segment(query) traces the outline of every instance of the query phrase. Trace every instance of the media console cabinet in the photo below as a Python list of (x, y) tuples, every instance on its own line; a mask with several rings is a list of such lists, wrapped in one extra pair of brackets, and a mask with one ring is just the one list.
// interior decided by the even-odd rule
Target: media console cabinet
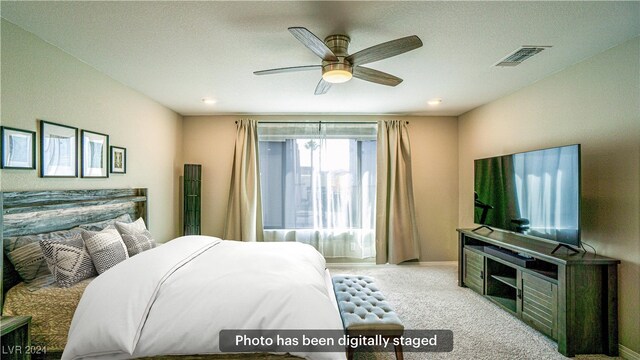
[(482, 295), (529, 325), (557, 342), (559, 352), (566, 356), (602, 353), (612, 356), (618, 356), (617, 266), (620, 261), (602, 256), (582, 252), (571, 255), (567, 249), (561, 249), (552, 255), (554, 244), (530, 239), (514, 233), (483, 228), (475, 231), (468, 229), (459, 229), (458, 274), (458, 285), (469, 288)]

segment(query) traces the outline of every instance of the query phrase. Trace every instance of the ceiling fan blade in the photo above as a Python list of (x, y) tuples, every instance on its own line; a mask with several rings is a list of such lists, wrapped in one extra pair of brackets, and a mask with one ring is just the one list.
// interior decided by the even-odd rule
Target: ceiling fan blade
[(320, 65), (307, 65), (305, 66), (299, 66), (279, 68), (269, 69), (266, 70), (254, 71), (255, 76), (256, 75), (262, 75), (275, 74), (291, 72), (306, 71), (320, 69), (323, 67)]
[(314, 53), (322, 59), (328, 61), (336, 61), (338, 60), (334, 53), (326, 46), (324, 42), (307, 29), (303, 27), (290, 27), (288, 29), (295, 38), (297, 39)]
[(391, 86), (396, 86), (404, 80), (402, 79), (387, 73), (380, 71), (360, 66), (356, 66), (353, 70), (353, 76), (362, 80), (384, 85)]
[(413, 35), (410, 36), (390, 41), (370, 47), (350, 55), (346, 59), (354, 66), (361, 65), (377, 61), (401, 54), (415, 49), (421, 47), (423, 44), (418, 36)]
[(327, 82), (323, 79), (321, 79), (317, 85), (315, 91), (314, 95), (322, 95), (327, 93), (331, 87), (331, 83)]

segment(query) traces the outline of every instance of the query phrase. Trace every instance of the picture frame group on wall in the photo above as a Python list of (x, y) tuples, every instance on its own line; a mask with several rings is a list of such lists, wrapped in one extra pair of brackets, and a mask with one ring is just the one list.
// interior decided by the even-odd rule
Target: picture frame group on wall
[(7, 169), (26, 169), (31, 170), (36, 168), (36, 132), (8, 127), (0, 126), (0, 140), (1, 154), (2, 158), (0, 164), (0, 168)]
[(78, 177), (77, 159), (78, 137), (78, 129), (74, 127), (59, 124), (41, 120), (40, 123), (40, 173), (41, 177)]
[[(71, 178), (78, 177), (79, 165), (81, 178), (108, 178), (110, 173), (115, 174), (126, 174), (127, 162), (127, 148), (109, 145), (109, 135), (44, 120), (38, 119), (39, 132), (4, 126), (0, 126), (0, 169), (35, 170), (37, 158), (36, 137), (39, 137), (39, 162), (40, 166), (39, 175), (44, 178)], [(80, 156), (80, 165), (77, 164)]]
[(110, 172), (116, 174), (126, 174), (126, 148), (114, 146), (111, 146), (110, 162), (111, 166), (110, 168)]
[(109, 136), (105, 134), (90, 131), (86, 130), (82, 130), (81, 137), (82, 161), (81, 159), (82, 169), (81, 176), (84, 178), (105, 178), (109, 176), (108, 166), (109, 160)]

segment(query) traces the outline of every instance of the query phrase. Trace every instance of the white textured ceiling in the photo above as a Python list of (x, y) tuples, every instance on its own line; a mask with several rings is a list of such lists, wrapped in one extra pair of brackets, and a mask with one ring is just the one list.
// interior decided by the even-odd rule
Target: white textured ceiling
[[(379, 114), (458, 115), (523, 87), (640, 34), (640, 2), (269, 2), (1, 2), (2, 17), (60, 48), (104, 73), (183, 115), (218, 114)], [(355, 79), (345, 84), (334, 85), (327, 95), (313, 96), (314, 89), (321, 75), (319, 71), (260, 76), (252, 75), (255, 70), (320, 63), (319, 59), (295, 39), (286, 29), (291, 26), (304, 26), (321, 38), (331, 34), (344, 33), (351, 37), (350, 53), (390, 40), (414, 34), (422, 39), (424, 47), (368, 66), (403, 78), (404, 82), (394, 88), (374, 84)], [(515, 68), (497, 68), (492, 65), (522, 45), (552, 45), (552, 47)], [(437, 107), (426, 105), (430, 98), (443, 98), (443, 103)], [(201, 103), (203, 97), (214, 97), (218, 102), (212, 106)]]

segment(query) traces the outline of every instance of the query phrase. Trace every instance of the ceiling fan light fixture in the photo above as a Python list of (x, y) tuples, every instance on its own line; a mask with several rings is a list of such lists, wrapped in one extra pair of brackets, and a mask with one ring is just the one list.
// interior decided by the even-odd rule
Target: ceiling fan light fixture
[(349, 54), (350, 37), (343, 34), (328, 35), (323, 41), (310, 31), (303, 27), (297, 26), (288, 28), (289, 32), (301, 43), (322, 60), (322, 65), (307, 65), (254, 71), (254, 75), (260, 75), (284, 73), (296, 71), (303, 71), (316, 69), (322, 66), (322, 78), (318, 83), (313, 94), (318, 95), (326, 94), (333, 84), (346, 83), (353, 77), (369, 82), (392, 87), (399, 85), (403, 80), (390, 74), (361, 66), (365, 64), (382, 60), (396, 56), (423, 46), (422, 42), (416, 34), (378, 44), (359, 51), (353, 54)]
[(322, 76), (324, 81), (334, 84), (348, 82), (352, 77), (352, 68), (350, 65), (343, 63), (331, 63), (323, 66), (323, 72)]
[(326, 81), (330, 83), (334, 83), (334, 84), (347, 82), (348, 81), (352, 78), (352, 73), (348, 71), (344, 70), (331, 70), (326, 72), (322, 76), (325, 81)]

